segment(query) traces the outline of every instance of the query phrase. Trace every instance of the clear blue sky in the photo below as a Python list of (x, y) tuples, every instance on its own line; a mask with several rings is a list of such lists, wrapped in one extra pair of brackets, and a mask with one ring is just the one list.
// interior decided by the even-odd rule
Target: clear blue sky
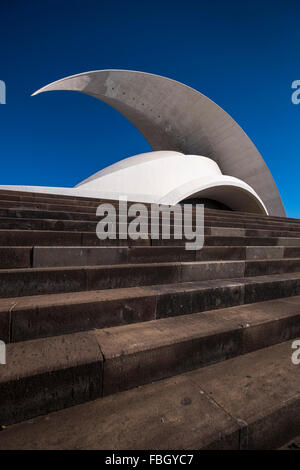
[(188, 84), (214, 100), (230, 114), (243, 128), (256, 145), (270, 169), (277, 184), (289, 216), (300, 217), (300, 132), (300, 106), (291, 103), (291, 82), (300, 78), (300, 0), (273, 1), (205, 0), (102, 1), (98, 0), (0, 0), (0, 79), (7, 83), (7, 105), (0, 105), (1, 167), (0, 184), (17, 184), (63, 186), (71, 186), (109, 164), (132, 155), (151, 150), (148, 144), (135, 128), (113, 109), (95, 99), (76, 93), (60, 92), (30, 97), (31, 93), (47, 83), (66, 76), (91, 70), (113, 68), (141, 70), (166, 76)]

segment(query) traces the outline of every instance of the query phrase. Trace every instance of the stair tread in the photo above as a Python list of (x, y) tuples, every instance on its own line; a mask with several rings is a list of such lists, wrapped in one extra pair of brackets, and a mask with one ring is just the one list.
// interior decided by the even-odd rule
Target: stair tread
[[(27, 200), (19, 201), (7, 199), (3, 200), (0, 195), (0, 207), (3, 210), (19, 210), (37, 212), (39, 211), (50, 212), (74, 213), (83, 214), (91, 213), (95, 214), (98, 205), (104, 202), (100, 200), (92, 204), (78, 205), (78, 201), (76, 204), (69, 204), (70, 201), (63, 200), (61, 202), (42, 199), (29, 201)], [(249, 214), (245, 213), (239, 214), (235, 212), (219, 211), (214, 211), (209, 209), (205, 209), (205, 215), (209, 218), (217, 218), (221, 220), (229, 220), (232, 222), (236, 221), (263, 222), (278, 224), (295, 225), (299, 224), (298, 219), (274, 217), (255, 214)], [(109, 202), (118, 207), (118, 201), (111, 201)]]
[[(70, 220), (75, 221), (97, 221), (100, 219), (96, 215), (96, 210), (93, 210), (81, 212), (77, 210), (76, 211), (54, 209), (46, 208), (36, 208), (25, 206), (16, 206), (3, 207), (0, 200), (0, 222), (2, 218), (6, 219), (31, 220), (38, 220), (42, 219), (49, 220), (59, 220), (66, 221)], [(295, 223), (286, 221), (275, 221), (267, 219), (265, 220), (259, 221), (243, 218), (234, 220), (232, 217), (226, 217), (210, 215), (205, 215), (204, 223), (211, 226), (215, 223), (218, 225), (221, 224), (227, 224), (231, 227), (261, 226), (283, 228), (285, 227), (292, 230), (300, 230), (299, 223)], [(181, 220), (177, 217), (174, 222)]]
[[(0, 330), (0, 339), (6, 342), (6, 365), (0, 366), (0, 425), (9, 425), (0, 434), (0, 449), (199, 449), (278, 448), (300, 433), (300, 378), (297, 368), (292, 362), (292, 341), (300, 335), (300, 220), (254, 214), (205, 209), (204, 250), (192, 253), (185, 250), (185, 240), (153, 240), (149, 234), (142, 240), (99, 240), (95, 232), (97, 222), (96, 209), (99, 204), (112, 202), (118, 212), (118, 201), (41, 193), (0, 190)], [(189, 208), (194, 218), (196, 210)]]
[(291, 439), (279, 448), (278, 450), (300, 450), (300, 435), (299, 435)]
[(8, 344), (6, 353), (7, 363), (5, 368), (1, 371), (0, 384), (10, 381), (18, 381), (22, 378), (56, 371), (62, 369), (70, 368), (91, 362), (98, 362), (102, 360), (100, 352), (92, 332), (80, 332), (69, 335), (64, 335), (56, 337), (50, 337), (43, 339), (39, 339), (17, 343)]
[[(2, 241), (2, 246), (32, 246), (37, 245), (42, 246), (110, 246), (115, 244), (111, 242), (118, 242), (116, 246), (127, 246), (146, 245), (152, 240), (120, 240), (100, 241), (97, 237), (95, 233), (85, 231), (51, 230), (0, 229), (0, 244)], [(205, 235), (205, 246), (222, 246), (229, 243), (229, 247), (241, 243), (243, 247), (253, 241), (255, 245), (270, 246), (299, 244), (300, 237), (276, 236), (268, 236), (268, 238), (257, 236), (243, 236), (231, 234), (232, 235)], [(152, 245), (167, 246), (162, 240), (153, 240)], [(54, 243), (49, 245), (49, 240)], [(169, 242), (166, 239), (164, 242)], [(217, 245), (213, 242), (218, 242)]]
[[(60, 195), (49, 193), (25, 191), (20, 191), (16, 189), (2, 189), (0, 192), (0, 202), (6, 202), (8, 201), (12, 203), (21, 202), (47, 203), (61, 205), (65, 205), (70, 204), (78, 207), (80, 201), (83, 205), (82, 208), (88, 206), (96, 208), (100, 203), (107, 202), (118, 205), (118, 201), (105, 199), (80, 196)], [(263, 220), (288, 221), (299, 222), (299, 219), (288, 217), (272, 216), (268, 216), (260, 214), (246, 213), (238, 211), (231, 211), (211, 209), (204, 209), (209, 214), (214, 214), (227, 216), (231, 218), (247, 218)], [(150, 205), (146, 203), (147, 208)], [(127, 201), (130, 203), (135, 201)]]
[[(146, 322), (88, 331), (9, 344), (7, 348), (7, 364), (0, 378), (0, 383), (11, 382), (29, 376), (43, 374), (57, 370), (71, 368), (83, 364), (102, 361), (106, 362), (102, 379), (105, 394), (129, 388), (192, 369), (258, 349), (294, 336), (300, 328), (295, 326), (299, 321), (300, 296), (289, 297), (251, 304), (168, 318), (158, 319)], [(262, 334), (273, 328), (273, 338)], [(282, 330), (278, 336), (278, 329)]]
[(133, 297), (143, 297), (146, 295), (156, 295), (160, 293), (172, 292), (177, 293), (184, 292), (188, 290), (204, 289), (216, 287), (223, 287), (237, 285), (243, 285), (247, 283), (269, 282), (276, 281), (283, 279), (300, 279), (300, 272), (294, 272), (292, 273), (287, 273), (267, 275), (251, 277), (224, 279), (201, 281), (195, 281), (154, 285), (120, 288), (73, 292), (53, 294), (45, 294), (19, 297), (1, 298), (0, 312), (12, 307), (25, 308), (33, 306), (38, 306), (47, 305), (52, 306), (66, 303), (91, 302), (89, 301), (123, 299)]
[[(78, 332), (60, 336), (37, 339), (8, 345), (8, 355), (17, 350), (19, 357), (27, 350), (34, 349), (34, 356), (30, 357), (24, 356), (26, 360), (26, 367), (13, 359), (9, 361), (1, 376), (0, 381), (5, 381), (8, 369), (14, 376), (20, 377), (20, 371), (27, 373), (29, 368), (38, 373), (36, 366), (40, 356), (49, 370), (55, 366), (55, 355), (49, 359), (49, 353), (57, 350), (59, 343), (64, 344), (74, 335), (73, 347), (81, 336), (91, 340), (94, 334), (99, 342), (101, 351), (105, 358), (109, 358), (131, 354), (141, 351), (160, 347), (195, 338), (204, 337), (226, 331), (231, 331), (238, 328), (249, 328), (258, 324), (265, 323), (300, 314), (300, 295), (238, 306), (218, 309), (204, 312), (159, 319), (145, 322), (92, 330), (88, 332)], [(72, 353), (77, 352), (70, 349), (69, 354), (65, 361), (73, 362)], [(81, 357), (77, 355), (75, 360), (80, 361)], [(49, 344), (47, 348), (42, 345)]]
[(113, 358), (146, 350), (161, 347), (180, 342), (210, 335), (217, 335), (218, 333), (243, 328), (249, 328), (259, 324), (271, 322), (294, 315), (300, 315), (300, 296), (283, 298), (221, 309), (204, 312), (159, 319), (145, 322), (118, 326), (96, 330), (96, 335), (100, 343), (101, 350), (105, 358)]
[(173, 266), (203, 266), (209, 264), (236, 264), (245, 263), (249, 264), (260, 263), (290, 262), (299, 262), (300, 257), (287, 258), (276, 258), (268, 259), (270, 258), (252, 259), (236, 259), (230, 260), (226, 259), (197, 261), (172, 261), (156, 262), (132, 263), (93, 265), (79, 265), (47, 267), (39, 267), (4, 269), (0, 270), (1, 274), (12, 273), (26, 273), (52, 271), (50, 272), (56, 271), (63, 272), (61, 271), (83, 270), (107, 270), (136, 268), (151, 267), (155, 268)]
[[(43, 416), (9, 427), (0, 433), (0, 449), (153, 449), (246, 448), (276, 448), (298, 433), (300, 424), (295, 412), (300, 403), (299, 386), (300, 377), (291, 361), (291, 340), (194, 371), (80, 405)], [(264, 419), (266, 425), (260, 426)], [(289, 421), (293, 416), (293, 424)], [(285, 412), (285, 419), (281, 416)]]

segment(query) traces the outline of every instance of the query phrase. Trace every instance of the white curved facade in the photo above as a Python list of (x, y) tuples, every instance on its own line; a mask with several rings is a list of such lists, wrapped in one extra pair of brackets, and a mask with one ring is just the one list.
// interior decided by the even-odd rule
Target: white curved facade
[(254, 145), (242, 129), (229, 115), (210, 99), (188, 86), (167, 78), (142, 72), (118, 70), (99, 70), (67, 77), (52, 83), (38, 90), (34, 95), (45, 91), (66, 90), (77, 91), (94, 97), (108, 104), (120, 112), (136, 126), (148, 141), (155, 151), (127, 158), (96, 173), (80, 183), (74, 188), (60, 188), (17, 186), (0, 186), (0, 188), (109, 199), (119, 199), (120, 195), (132, 201), (147, 202), (172, 205), (188, 199), (198, 199), (213, 201), (232, 210), (283, 216), (285, 212), (278, 190), (270, 172)]
[(130, 121), (144, 136), (154, 151), (166, 150), (180, 152), (186, 155), (203, 155), (216, 162), (223, 174), (235, 177), (249, 185), (261, 199), (270, 215), (285, 216), (285, 211), (275, 182), (266, 164), (253, 143), (239, 125), (219, 106), (203, 94), (183, 84), (169, 78), (147, 73), (128, 70), (98, 70), (79, 74), (64, 78), (49, 84), (37, 91), (34, 95), (44, 92), (62, 90), (70, 90), (89, 95), (109, 105), (118, 111)]
[(85, 180), (77, 186), (78, 190), (97, 192), (100, 197), (115, 198), (116, 194), (125, 196), (130, 200), (140, 202), (151, 202), (155, 203), (173, 205), (189, 198), (205, 198), (214, 200), (223, 204), (234, 210), (250, 212), (257, 212), (267, 214), (267, 210), (261, 199), (249, 185), (237, 178), (223, 175), (216, 162), (206, 157), (195, 155), (185, 155), (179, 152), (171, 151), (156, 151), (142, 154), (128, 158), (108, 167)]
[(73, 188), (65, 188), (26, 186), (0, 186), (0, 189), (6, 189), (55, 194), (89, 197), (118, 200), (120, 196), (125, 197), (130, 201), (153, 203), (168, 205), (173, 205), (188, 199), (201, 198), (212, 200), (225, 205), (230, 209), (245, 212), (269, 214), (263, 202), (253, 189), (248, 184), (237, 178), (231, 176), (223, 175), (216, 162), (206, 157), (194, 155), (185, 155), (179, 152), (171, 151), (156, 151), (133, 156), (120, 161), (96, 173)]

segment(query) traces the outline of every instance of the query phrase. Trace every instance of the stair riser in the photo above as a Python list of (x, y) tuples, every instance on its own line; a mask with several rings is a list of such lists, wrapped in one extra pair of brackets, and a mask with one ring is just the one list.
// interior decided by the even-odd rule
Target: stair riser
[(266, 259), (300, 258), (300, 247), (210, 247), (204, 246), (200, 251), (195, 251), (185, 250), (184, 247), (174, 247), (136, 248), (121, 247), (117, 248), (110, 247), (78, 248), (67, 247), (65, 248), (36, 247), (32, 248), (20, 247), (11, 247), (0, 248), (0, 269), (52, 267), (81, 266), (114, 265), (117, 264), (131, 264), (155, 262), (175, 262), (225, 260)]
[[(29, 221), (37, 219), (50, 220), (79, 221), (86, 221), (98, 222), (102, 218), (96, 216), (96, 209), (94, 213), (67, 212), (57, 211), (29, 210), (17, 209), (0, 209), (0, 219), (14, 219), (20, 220), (24, 219)], [(248, 228), (261, 228), (261, 229), (294, 231), (299, 232), (300, 228), (299, 224), (293, 224), (285, 222), (276, 223), (267, 219), (262, 221), (242, 220), (232, 220), (232, 218), (228, 218), (216, 216), (205, 215), (205, 224), (208, 226), (216, 226)], [(182, 218), (175, 215), (175, 221), (172, 213), (169, 221), (171, 226), (177, 225), (182, 222)], [(160, 215), (160, 219), (156, 217), (151, 220), (153, 224), (161, 224), (162, 215)], [(150, 218), (140, 218), (142, 223), (150, 223)], [(132, 216), (128, 217), (128, 222), (136, 219)], [(195, 216), (193, 216), (192, 223), (194, 224), (196, 220)]]
[(300, 258), (300, 247), (210, 247), (204, 246), (200, 251), (192, 251), (177, 247), (135, 248), (90, 248), (86, 249), (82, 248), (68, 248), (64, 249), (38, 248), (33, 248), (33, 267), (85, 266), (100, 265), (109, 265), (127, 263), (172, 262), (223, 260), (279, 259), (288, 258)]
[(209, 261), (201, 263), (172, 263), (156, 265), (148, 264), (125, 265), (69, 268), (48, 268), (20, 270), (0, 270), (0, 297), (15, 297), (17, 292), (19, 296), (30, 296), (35, 295), (108, 289), (125, 288), (137, 286), (157, 285), (174, 283), (236, 278), (251, 277), (273, 274), (300, 272), (300, 259), (295, 259), (252, 261)]
[[(90, 232), (93, 237), (96, 237), (96, 232), (97, 224), (93, 222), (68, 221), (64, 220), (57, 221), (55, 220), (45, 220), (15, 219), (1, 219), (0, 226), (0, 231), (15, 230), (56, 231), (69, 231)], [(204, 235), (235, 237), (277, 237), (300, 238), (300, 232), (291, 231), (265, 230), (223, 227), (206, 227), (204, 229)], [(159, 240), (152, 239), (153, 243), (159, 242), (162, 237), (161, 230), (159, 232)], [(173, 232), (171, 228), (170, 233), (170, 238), (173, 239)], [(151, 238), (150, 235), (145, 234), (142, 236)], [(104, 241), (108, 243), (110, 239), (106, 238)], [(126, 243), (131, 243), (130, 237), (127, 237), (130, 241)], [(117, 228), (117, 238), (118, 236), (118, 226)], [(119, 241), (124, 243), (124, 239)], [(169, 240), (162, 240), (167, 242)], [(183, 241), (185, 240), (183, 236)]]
[[(7, 230), (0, 230), (0, 246), (72, 246), (147, 246), (178, 246), (186, 244), (186, 240), (159, 240), (143, 239), (133, 240), (129, 239), (123, 240), (119, 239), (113, 240), (114, 239), (99, 240), (95, 233), (85, 232), (51, 231)], [(300, 238), (282, 237), (271, 237), (267, 238), (257, 237), (229, 236), (218, 236), (206, 235), (203, 243), (207, 246), (273, 246), (279, 245), (282, 246), (300, 246)]]
[(89, 301), (82, 303), (58, 303), (57, 305), (41, 306), (34, 305), (26, 308), (22, 308), (14, 307), (11, 312), (3, 310), (0, 314), (0, 336), (6, 343), (11, 342), (18, 342), (33, 339), (90, 330), (94, 328), (100, 328), (110, 326), (116, 326), (124, 324), (150, 321), (156, 319), (156, 305), (158, 301), (158, 296), (145, 293), (145, 296), (122, 298), (114, 300), (101, 300), (101, 295), (99, 300)]
[(247, 449), (252, 450), (275, 450), (282, 446), (288, 440), (294, 439), (300, 432), (300, 401), (299, 397), (295, 395), (293, 399), (287, 401), (280, 407), (274, 410), (270, 410), (270, 414), (262, 419), (258, 419), (254, 423), (250, 423), (248, 427), (247, 444)]
[(243, 283), (234, 282), (231, 286), (198, 288), (194, 287), (186, 288), (185, 292), (177, 292), (171, 289), (156, 293), (152, 292), (137, 296), (125, 296), (111, 300), (101, 300), (101, 294), (99, 300), (94, 300), (82, 302), (65, 303), (59, 302), (55, 305), (35, 305), (24, 308), (12, 305), (6, 309), (2, 309), (0, 316), (0, 337), (6, 342), (18, 342), (43, 337), (52, 336), (121, 325), (149, 321), (157, 319), (206, 311), (274, 299), (292, 296), (300, 294), (300, 279), (291, 279), (282, 281), (260, 282), (255, 280)]
[(140, 351), (134, 353), (111, 358), (105, 357), (105, 349), (102, 345), (100, 336), (100, 345), (104, 355), (103, 394), (108, 395), (153, 382), (153, 381), (166, 378), (222, 361), (285, 341), (295, 338), (300, 336), (300, 313), (297, 315), (244, 328), (238, 328), (204, 337), (194, 338), (162, 347)]
[[(97, 222), (65, 220), (27, 219), (18, 219), (2, 218), (0, 221), (0, 230), (3, 231), (13, 230), (48, 231), (63, 231), (86, 232), (91, 232), (96, 238)], [(120, 230), (127, 235), (127, 226), (124, 224)], [(205, 227), (205, 234), (210, 235), (211, 231), (210, 227)], [(116, 223), (116, 235), (119, 239), (119, 225)], [(173, 230), (171, 226), (170, 231), (170, 237), (173, 238)], [(104, 231), (105, 236), (105, 240), (111, 240)], [(148, 232), (142, 235), (145, 238), (149, 237)], [(296, 236), (297, 232), (291, 232), (292, 236)], [(161, 229), (159, 229), (159, 236), (161, 239)], [(244, 234), (237, 230), (236, 234)], [(126, 242), (127, 237), (130, 241), (130, 237), (126, 236), (125, 241)]]
[(253, 261), (246, 262), (245, 267), (245, 277), (257, 276), (273, 274), (281, 274), (291, 272), (295, 272), (300, 271), (300, 259), (296, 258), (297, 259), (273, 260), (269, 260), (265, 262), (263, 261), (257, 261), (253, 260)]
[[(90, 204), (94, 205), (98, 202), (103, 200), (99, 198), (95, 198), (78, 196), (74, 196), (46, 193), (38, 192), (22, 191), (16, 190), (0, 189), (0, 200), (19, 201), (27, 201), (31, 200), (34, 202), (44, 202), (48, 200), (50, 203), (63, 204), (73, 204), (77, 206), (81, 202), (84, 204)], [(112, 202), (116, 202), (113, 199)]]
[[(8, 425), (66, 408), (96, 400), (105, 405), (100, 416), (101, 422), (95, 425), (93, 408), (86, 413), (99, 437), (90, 444), (98, 447), (111, 440), (114, 446), (127, 439), (126, 433), (138, 436), (126, 441), (159, 445), (179, 442), (178, 434), (185, 435), (186, 448), (260, 448), (275, 447), (300, 430), (298, 383), (291, 364), (292, 340), (300, 337), (300, 220), (204, 209), (204, 249), (191, 251), (185, 249), (186, 239), (163, 240), (161, 234), (161, 217), (155, 220), (160, 233), (158, 241), (149, 234), (138, 240), (99, 240), (95, 232), (100, 218), (95, 214), (99, 204), (112, 203), (118, 215), (119, 202), (41, 194), (0, 191), (0, 339), (6, 342), (6, 365), (0, 366), (0, 425)], [(158, 388), (150, 389), (150, 400), (140, 387), (152, 383)], [(157, 421), (151, 431), (143, 436), (142, 425), (145, 430), (152, 419)], [(65, 445), (65, 434), (57, 440), (55, 431), (54, 446)], [(179, 225), (181, 219), (176, 216), (170, 222), (171, 230)], [(118, 232), (127, 232), (128, 225), (117, 223)], [(196, 209), (189, 207), (190, 219), (195, 223)], [(71, 430), (83, 427), (81, 418)], [(52, 414), (45, 425), (53, 428)], [(261, 306), (257, 302), (279, 299)], [(276, 349), (283, 341), (287, 349)], [(262, 354), (248, 360), (249, 355), (258, 353)], [(174, 381), (168, 389), (168, 377)], [(297, 294), (299, 298), (283, 300)], [(108, 419), (101, 429), (105, 415)]]
[[(83, 201), (76, 202), (73, 204), (68, 205), (60, 203), (56, 205), (42, 202), (17, 202), (12, 200), (2, 201), (0, 197), (0, 217), (30, 217), (30, 214), (35, 214), (39, 218), (66, 218), (64, 219), (81, 218), (86, 221), (90, 217), (95, 217), (96, 211), (99, 204), (105, 204), (109, 201), (100, 201), (96, 204), (86, 203), (82, 205)], [(274, 225), (292, 227), (296, 228), (299, 223), (298, 219), (284, 218), (279, 218), (267, 216), (254, 216), (250, 214), (241, 214), (234, 212), (216, 211), (205, 209), (205, 218), (222, 222), (245, 225), (245, 223), (254, 224)], [(117, 215), (119, 211), (119, 203), (114, 201), (108, 202), (116, 208)], [(193, 214), (193, 220), (195, 220), (195, 210), (189, 210), (189, 207), (184, 210)], [(150, 210), (149, 204), (144, 204), (149, 212)], [(174, 218), (178, 219), (177, 214)], [(127, 207), (130, 207), (130, 202)]]
[(90, 206), (80, 205), (81, 201), (78, 202), (78, 205), (65, 203), (63, 204), (59, 203), (59, 204), (52, 203), (48, 203), (36, 201), (37, 202), (19, 201), (2, 201), (0, 197), (0, 210), (29, 210), (52, 211), (63, 212), (67, 213), (72, 212), (80, 212), (85, 213), (95, 214), (97, 208), (100, 203)]
[[(20, 210), (16, 217), (11, 214), (1, 214), (0, 210), (0, 227), (2, 230), (7, 229), (19, 229), (46, 230), (80, 230), (95, 231), (97, 224), (101, 219), (94, 216), (80, 218), (67, 213), (35, 212), (22, 214)], [(227, 221), (217, 220), (219, 219), (205, 217), (204, 223), (206, 227), (222, 227), (230, 229), (241, 229), (240, 233), (243, 234), (245, 230), (262, 231), (266, 233), (271, 231), (281, 233), (291, 233), (291, 236), (300, 236), (300, 227), (294, 226), (263, 223), (236, 223), (229, 220)], [(152, 222), (154, 226), (159, 226), (161, 232), (162, 222), (156, 219)], [(124, 224), (119, 224), (117, 219), (116, 227), (118, 231), (120, 226), (124, 226)], [(150, 225), (146, 219), (145, 223), (150, 231)], [(181, 220), (175, 222), (176, 226), (181, 225)], [(174, 224), (172, 220), (169, 223), (173, 230)], [(128, 218), (128, 223), (132, 218)]]
[[(229, 236), (225, 236), (205, 235), (204, 240), (204, 246), (256, 246), (254, 247), (263, 246), (300, 246), (300, 238), (276, 237), (268, 237), (270, 238), (257, 237)], [(171, 239), (169, 240), (151, 240), (151, 246), (179, 246), (185, 244), (185, 240), (182, 241), (178, 240)], [(91, 246), (96, 245), (95, 238), (90, 234), (88, 238), (86, 236), (86, 240), (88, 240)]]
[[(28, 419), (89, 401), (98, 398), (99, 394), (95, 392), (100, 389), (98, 364), (87, 364), (87, 365), (61, 371), (45, 373), (40, 376), (36, 376), (22, 379), (12, 383), (4, 384), (0, 384), (0, 414), (1, 422), (8, 425)], [(90, 393), (93, 383), (95, 391)]]
[[(5, 376), (0, 377), (0, 420), (4, 426), (37, 416), (95, 399), (102, 395), (103, 360), (99, 347), (92, 334), (83, 333), (66, 337), (48, 339), (46, 342), (29, 342), (23, 345), (7, 345), (7, 366), (2, 367), (10, 367), (9, 371), (4, 371)], [(38, 361), (35, 368), (29, 363), (30, 359), (34, 365)], [(56, 361), (53, 363), (53, 354), (56, 354)], [(50, 364), (47, 358), (47, 351), (49, 352)], [(24, 369), (20, 369), (20, 365), (24, 362)], [(14, 366), (18, 372), (14, 373)]]
[(0, 230), (44, 230), (67, 231), (83, 231), (96, 232), (96, 222), (92, 222), (78, 221), (67, 220), (25, 219), (20, 219), (2, 218), (0, 221)]
[[(38, 373), (33, 370), (32, 375), (21, 375), (17, 381), (9, 379), (9, 373), (6, 381), (0, 382), (0, 410), (1, 422), (7, 425), (91, 400), (103, 396), (115, 393), (198, 368), (218, 362), (287, 340), (297, 337), (300, 332), (300, 314), (274, 321), (263, 322), (252, 327), (234, 329), (207, 336), (183, 340), (177, 343), (124, 355), (120, 358), (105, 357), (105, 348), (102, 343), (103, 333), (99, 335), (95, 332), (96, 337), (103, 355), (98, 352), (94, 343), (89, 347), (94, 349), (91, 362), (87, 361), (83, 364), (76, 366), (72, 360), (68, 367), (68, 360), (55, 371), (49, 370), (45, 357), (41, 357), (41, 361)], [(22, 348), (28, 358), (32, 354), (36, 354), (36, 348), (29, 343), (23, 344)], [(7, 360), (8, 364), (16, 358), (13, 352), (11, 356), (8, 348)], [(74, 348), (79, 348), (75, 338), (70, 337), (66, 340), (74, 343)], [(45, 338), (43, 348), (47, 349), (47, 341)], [(98, 361), (93, 360), (98, 353)]]
[(300, 434), (300, 401), (297, 382), (290, 359), (290, 341), (273, 346), (168, 379), (157, 381), (137, 389), (108, 396), (86, 404), (10, 427), (0, 434), (0, 450), (34, 450), (38, 449), (55, 450), (69, 449), (114, 450), (127, 449), (128, 453), (134, 449), (173, 450), (177, 448), (221, 450), (226, 449), (276, 449)]
[[(99, 240), (95, 233), (85, 232), (52, 231), (41, 231), (19, 230), (0, 230), (0, 246), (58, 246), (140, 246), (149, 246), (151, 241), (150, 239), (127, 240), (115, 239)], [(270, 242), (276, 244), (275, 239)], [(183, 240), (181, 244), (185, 243)]]
[(36, 193), (26, 193), (29, 195), (17, 193), (12, 194), (12, 192), (8, 193), (9, 192), (3, 193), (1, 189), (0, 194), (0, 200), (3, 202), (7, 201), (8, 205), (12, 205), (12, 203), (16, 203), (20, 204), (27, 203), (40, 203), (49, 204), (53, 203), (58, 204), (66, 205), (66, 200), (68, 201), (67, 205), (74, 205), (75, 209), (79, 205), (83, 207), (88, 206), (95, 207), (95, 200), (89, 201), (83, 199), (85, 198), (80, 198), (80, 204), (71, 197), (63, 199), (63, 196), (53, 196), (44, 194), (44, 195)]
[[(43, 207), (48, 204), (56, 205), (57, 210), (61, 210), (61, 206), (66, 206), (68, 210), (81, 211), (87, 207), (95, 210), (99, 204), (108, 202), (118, 208), (119, 202), (115, 200), (107, 200), (84, 197), (58, 195), (43, 193), (38, 193), (7, 190), (0, 190), (0, 201), (6, 203), (6, 207), (10, 207), (17, 201), (20, 203), (25, 204), (33, 202), (35, 204), (43, 204)], [(210, 209), (205, 209), (206, 213), (213, 216), (227, 217), (233, 219), (252, 219), (254, 222), (267, 219), (277, 222), (284, 222), (299, 223), (297, 219), (285, 217), (271, 216), (267, 216), (256, 214), (246, 213), (242, 213), (238, 211), (229, 211)], [(147, 207), (151, 206), (147, 203), (145, 203)]]
[(140, 248), (105, 248), (68, 248), (64, 249), (38, 248), (33, 248), (33, 267), (84, 266), (101, 265), (128, 264), (159, 262), (176, 262), (225, 259), (232, 260), (239, 260), (246, 256), (246, 248), (241, 248), (231, 247), (227, 248), (219, 247), (204, 247), (198, 251), (185, 250), (184, 247)]

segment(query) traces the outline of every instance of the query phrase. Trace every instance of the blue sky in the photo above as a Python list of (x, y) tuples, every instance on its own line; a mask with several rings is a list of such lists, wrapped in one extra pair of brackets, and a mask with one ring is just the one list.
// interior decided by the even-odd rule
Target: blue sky
[(31, 98), (29, 94), (47, 83), (66, 76), (91, 70), (113, 68), (140, 70), (167, 76), (193, 87), (217, 102), (239, 123), (254, 142), (268, 165), (278, 186), (288, 215), (300, 218), (299, 176), (300, 170), (300, 106), (291, 103), (291, 82), (300, 78), (300, 0), (273, 1), (205, 0), (152, 0), (129, 1), (73, 0), (66, 1), (0, 0), (0, 79), (7, 83), (7, 105), (0, 105), (1, 167), (0, 184), (17, 184), (63, 186), (71, 186), (107, 165), (132, 155), (151, 150), (147, 142), (127, 120), (115, 111), (97, 100), (80, 94), (67, 92), (47, 93)]

